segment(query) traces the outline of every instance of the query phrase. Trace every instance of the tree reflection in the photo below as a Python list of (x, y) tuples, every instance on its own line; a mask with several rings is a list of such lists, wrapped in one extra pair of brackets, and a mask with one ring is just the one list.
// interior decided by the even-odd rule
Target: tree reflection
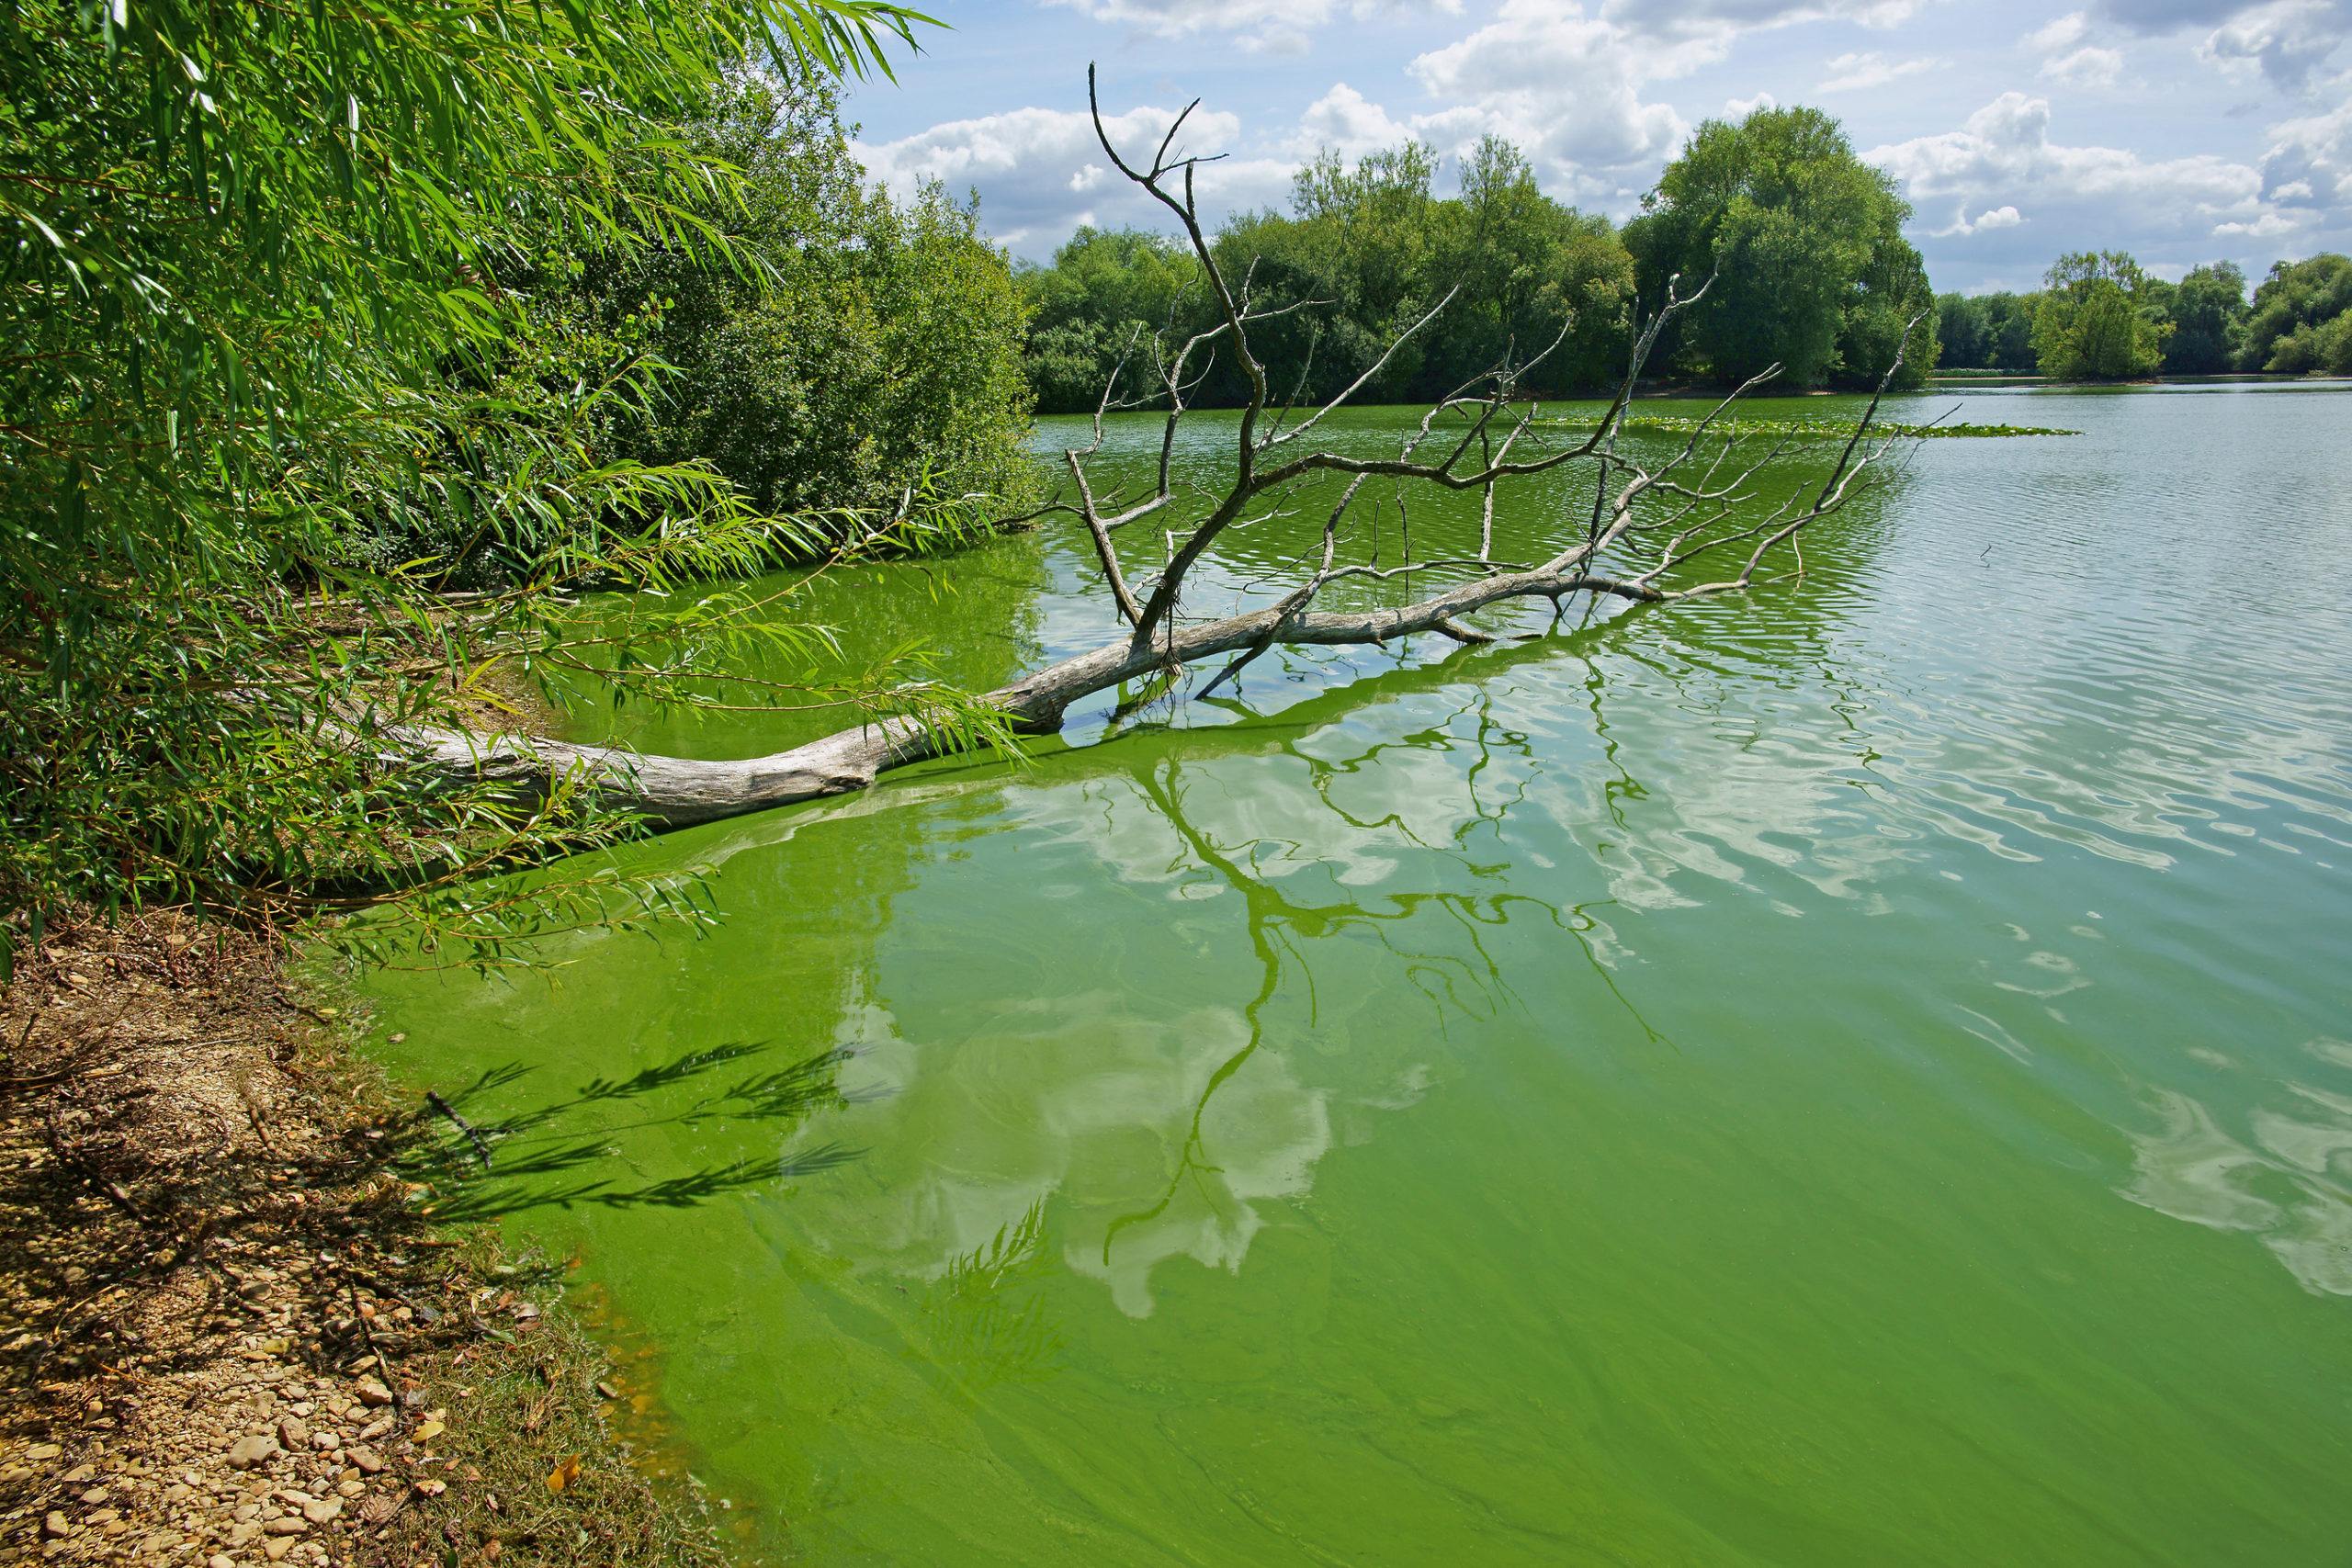
[[(442, 1099), (447, 1111), (419, 1110), (405, 1126), (401, 1168), (438, 1194), (429, 1213), (443, 1223), (469, 1223), (545, 1207), (683, 1208), (771, 1184), (781, 1178), (833, 1169), (864, 1153), (834, 1141), (797, 1150), (786, 1158), (741, 1158), (632, 1186), (593, 1172), (619, 1156), (613, 1140), (625, 1134), (660, 1128), (691, 1128), (719, 1120), (796, 1129), (816, 1113), (845, 1104), (836, 1080), (848, 1051), (830, 1050), (719, 1087), (708, 1080), (724, 1067), (764, 1057), (772, 1048), (764, 1043), (736, 1042), (690, 1052), (623, 1078), (594, 1077), (571, 1094), (484, 1122), (460, 1121), (467, 1108), (492, 1096), (508, 1104), (542, 1069), (514, 1062), (484, 1070), (471, 1084)], [(582, 1127), (588, 1112), (604, 1107), (628, 1106), (700, 1085), (707, 1092), (681, 1108)]]

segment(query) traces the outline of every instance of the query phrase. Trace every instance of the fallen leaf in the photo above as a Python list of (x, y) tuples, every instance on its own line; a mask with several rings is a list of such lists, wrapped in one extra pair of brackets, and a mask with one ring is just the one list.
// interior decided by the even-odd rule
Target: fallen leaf
[(574, 1454), (560, 1463), (548, 1478), (549, 1491), (560, 1493), (578, 1480), (582, 1454)]
[(428, 1419), (420, 1424), (413, 1433), (413, 1439), (420, 1442), (427, 1441), (442, 1434), (447, 1428), (442, 1421)]

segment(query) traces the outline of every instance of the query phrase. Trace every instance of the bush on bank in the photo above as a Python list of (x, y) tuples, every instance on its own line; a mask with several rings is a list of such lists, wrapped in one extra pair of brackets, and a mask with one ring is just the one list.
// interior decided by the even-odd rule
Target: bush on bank
[[(680, 8), (648, 0), (518, 11), (491, 0), (301, 7), (168, 0), (121, 8), (32, 0), (0, 32), (0, 214), (15, 242), (0, 256), (0, 965), (51, 909), (184, 902), (272, 921), (344, 913), (390, 897), (466, 956), (549, 923), (628, 921), (669, 895), (583, 874), (529, 893), (481, 890), (484, 869), (548, 862), (635, 829), (571, 790), (529, 805), (387, 765), (391, 728), (481, 712), (486, 664), (542, 668), (578, 657), (549, 590), (584, 581), (682, 588), (634, 646), (601, 655), (652, 699), (711, 701), (722, 656), (754, 639), (805, 652), (822, 641), (744, 591), (700, 586), (825, 544), (842, 516), (769, 513), (705, 453), (623, 437), (677, 424), (657, 330), (639, 344), (511, 283), (537, 257), (695, 258), (747, 317), (775, 310), (776, 258), (729, 231), (763, 189), (693, 127), (751, 70), (793, 80), (876, 65), (883, 42), (911, 39), (912, 15), (866, 0), (744, 0)], [(1008, 346), (993, 360), (958, 335), (972, 320), (1017, 323), (1004, 267), (940, 204), (888, 209), (864, 198), (803, 257), (808, 269), (868, 267), (892, 319), (850, 335), (871, 369), (842, 389), (852, 446), (873, 452), (847, 504), (871, 503), (924, 465), (960, 482), (988, 483), (1014, 392)], [(789, 439), (749, 433), (726, 458), (794, 503), (813, 493)], [(905, 546), (959, 533), (919, 505), (906, 520), (876, 507), (854, 530)], [(895, 678), (848, 692), (772, 688), (736, 700), (933, 701)], [(910, 376), (905, 356), (947, 352), (963, 354), (937, 377)], [(503, 589), (458, 604), (450, 589)]]

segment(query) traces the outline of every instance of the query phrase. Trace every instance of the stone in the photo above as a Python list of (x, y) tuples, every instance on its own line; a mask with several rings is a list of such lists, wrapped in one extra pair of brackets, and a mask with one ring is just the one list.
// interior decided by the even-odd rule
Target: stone
[(302, 1518), (290, 1515), (285, 1515), (266, 1522), (264, 1527), (265, 1532), (271, 1535), (288, 1536), (306, 1533), (309, 1526)]
[(272, 1537), (264, 1543), (264, 1552), (270, 1562), (283, 1561), (294, 1543), (292, 1537)]
[(53, 1460), (61, 1456), (62, 1450), (60, 1445), (53, 1443), (42, 1443), (31, 1446), (25, 1452), (26, 1461), (37, 1462)]
[(394, 1418), (388, 1416), (371, 1424), (358, 1432), (357, 1440), (363, 1443), (371, 1443), (391, 1432), (397, 1424)]
[(375, 1474), (385, 1469), (385, 1460), (372, 1449), (362, 1447), (354, 1447), (346, 1451), (351, 1464), (365, 1474)]
[(233, 1560), (224, 1553), (215, 1552), (207, 1559), (206, 1568), (233, 1568)]
[(378, 1380), (371, 1378), (361, 1378), (355, 1386), (356, 1392), (362, 1402), (371, 1406), (385, 1406), (393, 1404), (393, 1396), (389, 1389)]
[(141, 1554), (152, 1555), (169, 1551), (179, 1546), (182, 1541), (182, 1535), (176, 1530), (165, 1530), (152, 1534), (141, 1542), (138, 1550)]
[(262, 1533), (262, 1527), (257, 1520), (248, 1520), (235, 1524), (230, 1531), (229, 1541), (232, 1546), (243, 1546)]
[(109, 1495), (107, 1489), (103, 1486), (95, 1486), (80, 1494), (80, 1499), (84, 1504), (95, 1506), (103, 1505), (107, 1502)]
[(303, 1506), (301, 1510), (304, 1517), (312, 1524), (325, 1524), (340, 1516), (343, 1510), (343, 1502), (338, 1498), (327, 1498), (313, 1501)]
[(279, 1419), (278, 1426), (279, 1441), (288, 1450), (300, 1449), (309, 1445), (312, 1438), (308, 1425), (300, 1416), (289, 1413)]
[(365, 1483), (355, 1478), (341, 1481), (336, 1488), (341, 1495), (346, 1498), (356, 1497), (366, 1491)]
[(43, 1535), (54, 1539), (61, 1539), (70, 1534), (73, 1528), (63, 1512), (52, 1510), (44, 1517), (42, 1527)]
[(229, 1448), (227, 1461), (232, 1469), (246, 1470), (264, 1463), (276, 1457), (280, 1450), (276, 1438), (266, 1433), (243, 1437)]

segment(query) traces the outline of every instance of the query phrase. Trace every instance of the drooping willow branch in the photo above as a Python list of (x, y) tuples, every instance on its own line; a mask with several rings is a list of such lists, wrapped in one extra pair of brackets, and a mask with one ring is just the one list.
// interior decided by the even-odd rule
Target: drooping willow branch
[[(1018, 730), (1051, 731), (1079, 700), (1136, 679), (1168, 679), (1197, 660), (1227, 659), (1204, 695), (1276, 645), (1378, 644), (1431, 630), (1460, 642), (1491, 641), (1463, 618), (1506, 600), (1547, 599), (1556, 608), (1574, 594), (1657, 604), (1743, 591), (1812, 525), (1841, 509), (1873, 480), (1900, 437), (1877, 431), (1876, 415), (1920, 319), (1912, 320), (1866, 412), (1824, 478), (1803, 479), (1775, 502), (1762, 493), (1793, 439), (1748, 454), (1733, 412), (1778, 366), (1733, 389), (1660, 459), (1628, 456), (1619, 439), (1645, 365), (1668, 325), (1707, 296), (1713, 278), (1688, 294), (1670, 277), (1656, 311), (1639, 321), (1606, 412), (1573, 441), (1522, 397), (1528, 378), (1569, 333), (1522, 362), (1507, 358), (1432, 405), (1388, 458), (1317, 448), (1306, 439), (1326, 418), (1380, 378), (1407, 342), (1439, 323), (1455, 298), (1451, 293), (1396, 333), (1343, 389), (1295, 422), (1289, 403), (1271, 410), (1267, 370), (1251, 345), (1252, 326), (1318, 303), (1264, 304), (1256, 295), (1254, 268), (1235, 286), (1200, 223), (1194, 173), (1204, 159), (1180, 154), (1177, 140), (1197, 101), (1177, 116), (1147, 163), (1129, 159), (1103, 124), (1090, 69), (1089, 97), (1098, 141), (1120, 174), (1169, 211), (1185, 234), (1216, 312), (1204, 331), (1132, 336), (1094, 413), (1092, 445), (1063, 453), (1085, 529), (1122, 636), (1017, 681), (980, 699)], [(884, 770), (969, 745), (970, 729), (914, 714), (873, 720), (770, 758), (707, 762), (548, 741), (411, 729), (401, 739), (413, 761), (527, 793), (569, 782), (673, 827), (866, 787)], [(1327, 475), (1348, 481), (1319, 531), (1313, 570), (1272, 606), (1205, 621), (1184, 614), (1186, 581), (1223, 535), (1281, 495)], [(1208, 355), (1228, 355), (1248, 385), (1223, 485), (1197, 493), (1198, 516), (1170, 530), (1167, 563), (1141, 582), (1130, 581), (1112, 536), (1138, 519), (1187, 510), (1170, 472), (1174, 444)], [(1391, 481), (1401, 516), (1408, 487), (1477, 493), (1481, 513), (1479, 553), (1387, 567), (1340, 558), (1351, 512), (1371, 479)], [(1509, 488), (1580, 462), (1592, 465), (1590, 507), (1563, 517), (1533, 565), (1493, 559), (1496, 510)], [(1166, 407), (1152, 491), (1106, 504), (1087, 467), (1103, 446), (1105, 414), (1147, 401)], [(1403, 607), (1330, 611), (1316, 604), (1334, 581), (1454, 579)], [(1124, 401), (1115, 395), (1131, 362), (1148, 366), (1151, 390)], [(1722, 575), (1688, 580), (1720, 559)]]

